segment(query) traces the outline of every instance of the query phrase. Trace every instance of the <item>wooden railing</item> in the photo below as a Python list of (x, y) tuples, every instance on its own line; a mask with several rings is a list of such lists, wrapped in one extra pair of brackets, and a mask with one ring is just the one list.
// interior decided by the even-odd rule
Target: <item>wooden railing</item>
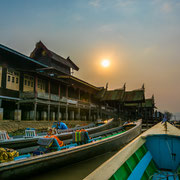
[(58, 95), (52, 94), (51, 93), (50, 98), (52, 101), (58, 101), (59, 103), (60, 97)]
[[(83, 100), (80, 100), (71, 98), (67, 98), (63, 96), (61, 99), (58, 95), (54, 94), (50, 94), (50, 95), (49, 97), (49, 93), (47, 93), (37, 92), (37, 98), (41, 99), (54, 101), (58, 102), (67, 103), (72, 105), (79, 106), (85, 108), (97, 108), (97, 105)], [(20, 98), (23, 99), (31, 99), (35, 98), (35, 93), (33, 92), (24, 92), (20, 93)]]
[(33, 92), (24, 92), (20, 93), (20, 98), (23, 99), (31, 99), (35, 98), (35, 93)]
[(37, 92), (37, 98), (44, 99), (48, 100), (49, 98), (49, 93), (47, 93)]

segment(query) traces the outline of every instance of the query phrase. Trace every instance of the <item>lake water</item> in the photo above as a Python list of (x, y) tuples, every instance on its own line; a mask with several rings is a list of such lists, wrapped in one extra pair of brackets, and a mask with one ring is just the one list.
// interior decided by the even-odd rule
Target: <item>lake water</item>
[(30, 178), (26, 178), (26, 180), (80, 180), (84, 178), (93, 171), (104, 162), (114, 155), (117, 151), (112, 151), (114, 152), (109, 152), (84, 161), (64, 167), (58, 168), (56, 170), (52, 170), (43, 174), (37, 175)]

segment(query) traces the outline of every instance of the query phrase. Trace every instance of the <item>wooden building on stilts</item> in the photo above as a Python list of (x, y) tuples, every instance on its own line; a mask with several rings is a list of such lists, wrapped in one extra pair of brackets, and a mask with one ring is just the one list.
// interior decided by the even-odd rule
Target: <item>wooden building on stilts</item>
[(61, 119), (64, 120), (85, 120), (94, 121), (98, 119), (105, 119), (113, 117), (121, 117), (127, 120), (130, 119), (137, 119), (142, 117), (146, 118), (150, 118), (154, 112), (154, 96), (150, 104), (150, 99), (145, 100), (144, 89), (144, 84), (141, 89), (130, 91), (126, 91), (126, 85), (119, 89), (112, 90), (108, 90), (108, 83), (105, 88), (103, 87), (97, 87), (89, 83), (74, 76), (72, 72), (80, 69), (69, 57), (65, 58), (57, 54), (50, 50), (40, 41), (36, 45), (34, 49), (29, 57), (3, 45), (0, 44), (0, 120), (4, 119), (21, 121), (22, 120), (31, 120), (38, 121), (42, 120), (53, 121)]
[[(101, 89), (82, 80), (72, 75), (72, 70), (79, 70), (79, 69), (70, 58), (64, 58), (51, 51), (40, 41), (37, 43), (35, 48), (29, 57), (22, 54), (5, 46), (0, 45), (0, 115), (0, 119), (27, 120), (59, 120), (60, 118), (63, 120), (89, 120), (93, 121), (102, 117), (107, 118), (109, 114), (103, 115), (101, 112), (101, 103), (94, 97)], [(109, 113), (112, 117), (114, 111), (110, 108)]]
[[(155, 123), (155, 114), (154, 110), (156, 107), (155, 108), (154, 96), (151, 97), (153, 98), (145, 99), (145, 88), (143, 83), (142, 88), (135, 90), (130, 91), (126, 91), (126, 83), (122, 88), (113, 90), (108, 90), (107, 87), (101, 90), (97, 95), (97, 97), (100, 101), (105, 107), (111, 107), (116, 109), (116, 113), (117, 117), (121, 118), (125, 121), (130, 120), (135, 120), (141, 118), (143, 119), (143, 123), (147, 123), (150, 122)], [(160, 122), (161, 118), (159, 118)]]

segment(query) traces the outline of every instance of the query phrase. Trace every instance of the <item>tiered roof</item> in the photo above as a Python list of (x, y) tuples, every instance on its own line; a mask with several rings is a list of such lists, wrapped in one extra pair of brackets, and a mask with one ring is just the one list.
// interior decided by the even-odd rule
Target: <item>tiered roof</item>
[(123, 100), (125, 103), (140, 102), (145, 101), (144, 90), (145, 89), (138, 89), (140, 90), (127, 91), (125, 92)]
[(97, 94), (96, 98), (100, 99), (102, 101), (115, 101), (127, 103), (134, 103), (145, 102), (144, 90), (144, 86), (140, 89), (135, 90), (131, 91), (125, 91), (125, 86), (124, 84), (123, 88), (112, 90), (103, 89)]
[(106, 91), (104, 95), (101, 100), (104, 101), (122, 101), (123, 99), (124, 93), (124, 89), (118, 89), (114, 90)]
[(36, 59), (38, 59), (37, 54), (40, 53), (41, 53), (42, 58), (43, 56), (47, 56), (52, 59), (59, 63), (60, 63), (68, 67), (78, 71), (79, 69), (79, 67), (74, 63), (73, 62), (69, 57), (65, 58), (57, 54), (50, 50), (40, 41), (37, 44), (36, 42), (36, 46), (32, 53), (31, 53), (30, 57)]

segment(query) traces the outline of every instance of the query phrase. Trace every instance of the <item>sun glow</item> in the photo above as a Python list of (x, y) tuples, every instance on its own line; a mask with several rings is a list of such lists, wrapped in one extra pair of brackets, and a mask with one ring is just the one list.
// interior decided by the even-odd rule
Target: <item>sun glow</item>
[(110, 63), (111, 62), (107, 59), (103, 59), (105, 60), (102, 60), (101, 65), (105, 68), (109, 67)]

